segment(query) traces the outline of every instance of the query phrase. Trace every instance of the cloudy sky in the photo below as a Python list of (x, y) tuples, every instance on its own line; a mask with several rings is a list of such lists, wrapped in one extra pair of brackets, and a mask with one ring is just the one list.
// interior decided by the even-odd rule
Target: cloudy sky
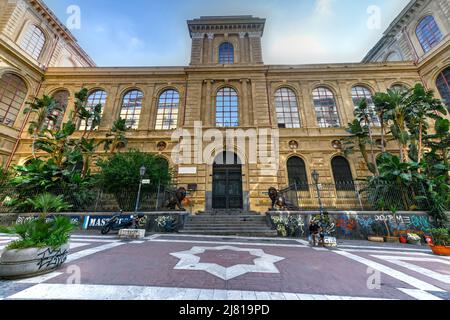
[(407, 4), (411, 0), (127, 0), (44, 0), (64, 24), (74, 22), (71, 10), (68, 14), (71, 4), (80, 7), (81, 26), (71, 30), (81, 45), (100, 66), (183, 66), (189, 64), (190, 42), (186, 20), (208, 15), (251, 15), (267, 19), (263, 43), (264, 63), (269, 64), (297, 64), (343, 62), (359, 62), (373, 45), (378, 41), (390, 23)]

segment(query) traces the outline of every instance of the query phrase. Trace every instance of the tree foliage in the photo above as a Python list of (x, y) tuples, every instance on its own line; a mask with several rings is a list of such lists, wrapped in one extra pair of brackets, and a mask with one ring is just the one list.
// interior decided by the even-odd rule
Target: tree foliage
[(143, 165), (146, 169), (144, 179), (150, 179), (151, 183), (150, 186), (167, 185), (171, 182), (172, 176), (166, 160), (160, 157), (150, 154), (141, 152), (137, 150), (132, 150), (122, 153), (117, 153), (106, 159), (97, 163), (101, 171), (95, 176), (98, 185), (108, 192), (115, 192), (118, 190), (136, 190), (140, 182), (140, 169)]
[[(382, 141), (382, 153), (376, 162), (368, 157), (368, 150), (374, 146), (374, 138), (371, 129), (370, 117), (364, 111), (364, 102), (355, 109), (355, 120), (348, 125), (347, 131), (350, 135), (346, 140), (346, 152), (352, 152), (359, 151), (364, 159), (368, 168), (374, 175), (368, 179), (368, 187), (366, 191), (375, 203), (385, 203), (392, 200), (389, 195), (396, 192), (400, 192), (400, 204), (404, 210), (411, 210), (418, 204), (420, 209), (427, 210), (437, 226), (445, 225), (447, 218), (446, 212), (450, 207), (450, 179), (449, 175), (450, 121), (445, 118), (447, 111), (442, 102), (434, 97), (433, 91), (426, 90), (420, 83), (413, 88), (409, 90), (389, 90), (385, 93), (376, 93), (373, 98), (375, 109), (381, 124), (380, 133)], [(384, 142), (390, 139), (398, 144), (398, 154), (385, 152)]]

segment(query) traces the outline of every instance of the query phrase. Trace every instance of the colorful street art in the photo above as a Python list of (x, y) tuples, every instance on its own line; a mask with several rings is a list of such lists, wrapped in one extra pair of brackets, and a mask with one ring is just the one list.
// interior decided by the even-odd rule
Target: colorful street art
[[(335, 231), (329, 234), (339, 239), (366, 240), (368, 236), (374, 235), (383, 236), (389, 235), (394, 236), (406, 235), (408, 233), (414, 233), (422, 236), (427, 235), (432, 226), (428, 215), (411, 213), (405, 214), (397, 214), (395, 215), (387, 213), (381, 214), (374, 214), (353, 212), (330, 213), (329, 215), (331, 224), (335, 225)], [(289, 215), (297, 215), (299, 219), (303, 220), (306, 227), (302, 229), (300, 237), (305, 237), (309, 236), (308, 231), (308, 227), (313, 216), (311, 214), (290, 212)], [(273, 218), (284, 213), (273, 212), (268, 214)]]

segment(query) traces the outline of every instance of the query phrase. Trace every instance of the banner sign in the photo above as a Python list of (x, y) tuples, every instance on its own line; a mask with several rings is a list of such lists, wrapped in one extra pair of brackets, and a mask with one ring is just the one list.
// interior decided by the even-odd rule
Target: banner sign
[[(85, 216), (83, 227), (84, 230), (94, 229), (101, 229), (104, 225), (108, 223), (109, 221), (113, 216)], [(126, 220), (130, 220), (131, 219), (131, 215), (122, 215), (118, 222), (120, 224)]]

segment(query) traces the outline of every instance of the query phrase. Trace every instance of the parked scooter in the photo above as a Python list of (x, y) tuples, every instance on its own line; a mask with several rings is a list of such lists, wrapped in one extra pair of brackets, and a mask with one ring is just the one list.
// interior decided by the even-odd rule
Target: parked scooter
[(111, 230), (115, 231), (123, 229), (138, 229), (138, 227), (142, 224), (141, 220), (145, 218), (145, 215), (141, 214), (137, 216), (133, 216), (133, 215), (129, 218), (123, 218), (122, 213), (123, 215), (123, 211), (121, 209), (120, 213), (115, 215), (102, 227), (101, 234), (104, 235), (108, 234)]

